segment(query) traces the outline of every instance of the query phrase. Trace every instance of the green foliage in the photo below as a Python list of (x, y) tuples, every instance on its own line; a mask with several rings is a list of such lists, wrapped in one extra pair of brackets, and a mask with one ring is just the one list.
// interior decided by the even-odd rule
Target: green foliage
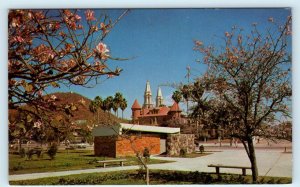
[(181, 92), (176, 90), (176, 91), (173, 92), (172, 99), (177, 103), (179, 103), (181, 101), (182, 97), (182, 96)]
[(40, 148), (35, 148), (33, 149), (28, 150), (28, 152), (26, 154), (29, 160), (30, 159), (31, 159), (34, 154), (36, 154), (39, 159), (42, 153), (42, 149)]
[(47, 151), (47, 153), (51, 160), (53, 160), (54, 159), (57, 152), (58, 148), (56, 143), (52, 143)]
[(204, 152), (204, 146), (202, 145), (200, 145), (199, 149), (201, 154)]
[[(98, 157), (94, 156), (93, 150), (80, 150), (58, 150), (57, 155), (56, 153), (55, 159), (50, 162), (48, 156), (32, 161), (26, 161), (18, 155), (9, 154), (9, 174), (16, 174), (35, 173), (46, 172), (71, 170), (86, 169), (93, 169), (100, 165), (96, 161), (106, 160), (110, 159), (114, 159), (116, 158), (102, 157)], [(136, 157), (125, 157), (129, 161), (123, 164), (127, 165), (139, 165), (138, 161), (137, 161)], [(168, 161), (152, 159), (147, 163), (150, 164), (167, 163), (173, 161)], [(17, 167), (19, 162), (22, 163), (23, 168), (16, 171), (12, 169)], [(64, 163), (70, 163), (69, 167)]]
[(107, 174), (98, 176), (97, 175), (90, 177), (81, 177), (75, 178), (73, 177), (59, 178), (57, 183), (54, 184), (58, 185), (72, 185), (77, 184), (75, 185), (86, 184), (101, 184), (106, 181), (114, 181), (124, 179), (130, 178), (129, 177), (128, 173), (118, 173), (114, 175), (111, 175)]
[(23, 148), (21, 148), (19, 152), (19, 155), (22, 157), (20, 158), (24, 158), (26, 155), (25, 149)]
[[(78, 185), (97, 184), (132, 184), (130, 185), (139, 184), (145, 184), (144, 180), (140, 180), (145, 176), (145, 171), (141, 169), (141, 172), (131, 171), (121, 171), (101, 173), (93, 173), (76, 175), (72, 175), (60, 177), (52, 177), (32, 180), (16, 181), (10, 182), (11, 185), (38, 185), (70, 185), (74, 184)], [(150, 174), (151, 184), (250, 184), (249, 176), (244, 176), (233, 174), (221, 174), (218, 178), (218, 175), (209, 173), (204, 173), (196, 171), (194, 172), (174, 171), (160, 170), (153, 170)], [(263, 184), (273, 184), (277, 183), (280, 184), (284, 184), (291, 183), (291, 178), (263, 177), (259, 183)]]
[(14, 171), (22, 170), (24, 168), (21, 163), (22, 162), (18, 162), (18, 164), (12, 168)]
[(143, 157), (145, 157), (147, 159), (151, 158), (150, 157), (150, 151), (148, 147), (144, 147), (146, 148), (143, 150)]
[(187, 156), (187, 152), (186, 148), (181, 148), (180, 151), (180, 156), (182, 157), (186, 157)]

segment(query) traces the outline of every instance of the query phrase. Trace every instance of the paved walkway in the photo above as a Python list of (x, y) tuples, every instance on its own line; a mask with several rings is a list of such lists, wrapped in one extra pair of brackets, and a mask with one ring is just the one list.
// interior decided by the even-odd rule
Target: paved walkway
[[(170, 160), (177, 161), (170, 163), (149, 165), (150, 169), (178, 170), (187, 171), (214, 172), (216, 169), (207, 167), (208, 164), (219, 164), (241, 166), (250, 166), (249, 160), (244, 149), (225, 149), (220, 152), (213, 152), (213, 154), (201, 157), (193, 158), (181, 158), (159, 157), (153, 157), (153, 159)], [(273, 149), (263, 150), (257, 149), (256, 153), (258, 165), (258, 171), (260, 176), (269, 176), (288, 177), (292, 177), (292, 154), (288, 153), (284, 153), (279, 149)], [(122, 167), (101, 168), (80, 170), (64, 171), (56, 172), (36, 173), (30, 174), (10, 175), (9, 178), (10, 181), (41, 178), (48, 177), (63, 176), (75, 174), (102, 172), (116, 171), (138, 169), (140, 166), (126, 166)], [(224, 172), (241, 174), (241, 171), (237, 169), (223, 169), (222, 167), (221, 172)], [(247, 174), (251, 174), (251, 171), (247, 171)]]

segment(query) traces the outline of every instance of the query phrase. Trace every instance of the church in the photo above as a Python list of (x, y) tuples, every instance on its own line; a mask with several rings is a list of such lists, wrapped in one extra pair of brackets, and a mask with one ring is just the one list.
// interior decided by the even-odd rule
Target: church
[(132, 123), (122, 123), (111, 126), (99, 126), (93, 129), (92, 134), (94, 137), (94, 151), (96, 156), (120, 157), (127, 156), (133, 156), (147, 148), (149, 149), (151, 155), (156, 155), (164, 153), (168, 155), (179, 155), (182, 150), (184, 150), (188, 153), (192, 153), (195, 149), (194, 138), (194, 134), (185, 134), (181, 132), (181, 128), (168, 125), (168, 122), (172, 122), (178, 120), (183, 120), (187, 119), (181, 114), (182, 111), (176, 101), (172, 106), (168, 107), (164, 105), (162, 91), (158, 87), (155, 106), (153, 103), (151, 90), (149, 81), (147, 81), (144, 96), (144, 102), (142, 108), (136, 99), (131, 107), (132, 111)]
[(161, 89), (162, 88), (158, 87), (156, 98), (156, 102), (154, 105), (152, 98), (152, 94), (149, 81), (147, 81), (145, 90), (144, 95), (144, 102), (142, 106), (142, 108), (137, 99), (136, 98), (131, 108), (132, 110), (132, 123), (135, 124), (139, 124), (155, 126), (167, 126), (167, 122), (170, 120), (175, 119), (184, 119), (182, 114), (181, 113), (182, 111), (179, 106), (178, 103), (174, 102), (172, 106), (168, 107), (169, 106), (164, 105), (164, 101)]

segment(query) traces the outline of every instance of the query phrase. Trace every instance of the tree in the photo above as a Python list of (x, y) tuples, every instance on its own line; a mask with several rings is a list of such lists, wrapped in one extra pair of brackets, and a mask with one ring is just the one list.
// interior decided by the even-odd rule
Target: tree
[(122, 100), (120, 104), (120, 107), (122, 111), (122, 119), (124, 119), (123, 114), (124, 111), (127, 107), (127, 100), (124, 98), (122, 98)]
[(101, 108), (102, 102), (103, 102), (101, 97), (100, 96), (96, 96), (93, 101), (90, 102), (89, 109), (91, 112), (95, 114), (96, 112), (97, 114), (97, 123), (99, 123), (99, 109)]
[(101, 107), (103, 101), (101, 97), (100, 96), (96, 96), (94, 100), (96, 104), (97, 110), (97, 123), (99, 123), (99, 110)]
[(182, 97), (181, 91), (180, 93), (177, 89), (176, 91), (173, 92), (172, 99), (177, 103), (179, 103), (181, 101)]
[(112, 96), (108, 96), (103, 102), (103, 107), (105, 110), (103, 111), (109, 111), (109, 116), (110, 118), (110, 114), (112, 107), (113, 109), (113, 97)]
[(120, 107), (121, 101), (122, 103), (123, 95), (119, 92), (117, 92), (114, 97), (113, 101), (114, 105), (113, 103), (113, 109), (115, 113), (117, 116), (118, 118), (118, 110)]
[(257, 182), (258, 174), (253, 138), (255, 136), (262, 136), (269, 137), (269, 134), (264, 125), (274, 122), (278, 114), (289, 116), (290, 111), (288, 107), (292, 93), (291, 86), (291, 63), (290, 46), (291, 24), (291, 15), (283, 25), (279, 25), (275, 23), (273, 18), (269, 18), (269, 23), (265, 31), (260, 31), (254, 22), (252, 31), (248, 33), (234, 26), (230, 32), (225, 32), (225, 46), (221, 47), (211, 46), (205, 47), (201, 41), (195, 41), (195, 45), (194, 50), (199, 51), (204, 57), (203, 63), (207, 65), (208, 69), (204, 76), (200, 78), (210, 93), (210, 99), (217, 99), (226, 110), (229, 115), (226, 125), (228, 129), (234, 129), (232, 136), (238, 138), (243, 144), (251, 163), (252, 175), (253, 183)]
[[(108, 66), (107, 62), (114, 60), (122, 60), (111, 55), (110, 50), (104, 42), (106, 37), (114, 27), (128, 11), (126, 11), (115, 20), (111, 20), (107, 15), (102, 15), (96, 20), (94, 10), (87, 10), (83, 12), (79, 10), (10, 10), (8, 16), (8, 91), (9, 109), (16, 108), (25, 109), (19, 106), (26, 104), (36, 109), (31, 111), (31, 115), (44, 117), (38, 113), (45, 111), (51, 111), (60, 110), (65, 111), (69, 114), (75, 106), (58, 106), (53, 98), (45, 96), (46, 90), (52, 87), (68, 86), (75, 85), (87, 87), (91, 87), (98, 83), (101, 78), (107, 79), (120, 75), (122, 69)], [(41, 119), (45, 123), (45, 119)]]
[(118, 110), (118, 103), (114, 100), (113, 99), (112, 108), (116, 116), (118, 116), (117, 112)]

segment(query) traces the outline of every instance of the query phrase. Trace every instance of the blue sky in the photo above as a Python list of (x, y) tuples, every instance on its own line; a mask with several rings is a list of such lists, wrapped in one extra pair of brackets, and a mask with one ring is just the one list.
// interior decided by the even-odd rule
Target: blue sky
[[(122, 19), (114, 28), (104, 42), (109, 46), (112, 56), (126, 58), (130, 58), (130, 60), (124, 61), (112, 61), (107, 64), (123, 68), (123, 72), (120, 76), (106, 81), (92, 88), (85, 88), (73, 86), (69, 88), (53, 89), (49, 92), (54, 92), (58, 91), (63, 92), (72, 91), (83, 95), (91, 99), (98, 95), (104, 98), (117, 92), (121, 92), (128, 101), (128, 106), (124, 114), (126, 118), (130, 118), (131, 114), (131, 109), (134, 99), (138, 99), (139, 103), (143, 105), (143, 93), (145, 88), (146, 80), (150, 81), (154, 101), (158, 85), (169, 82), (187, 82), (186, 75), (186, 67), (191, 66), (192, 79), (205, 71), (205, 66), (199, 65), (196, 60), (201, 58), (200, 54), (192, 50), (193, 46), (193, 40), (198, 39), (204, 42), (204, 44), (213, 44), (218, 45), (221, 37), (235, 25), (244, 28), (245, 31), (250, 30), (251, 24), (257, 22), (259, 27), (265, 27), (268, 23), (267, 19), (271, 17), (282, 23), (290, 13), (290, 9), (132, 9), (129, 14)], [(104, 12), (113, 18), (117, 17), (125, 10), (119, 9), (107, 10), (95, 10), (97, 16)], [(171, 96), (174, 89), (167, 87), (161, 87), (167, 104), (171, 104)], [(85, 10), (81, 10), (82, 14)]]

